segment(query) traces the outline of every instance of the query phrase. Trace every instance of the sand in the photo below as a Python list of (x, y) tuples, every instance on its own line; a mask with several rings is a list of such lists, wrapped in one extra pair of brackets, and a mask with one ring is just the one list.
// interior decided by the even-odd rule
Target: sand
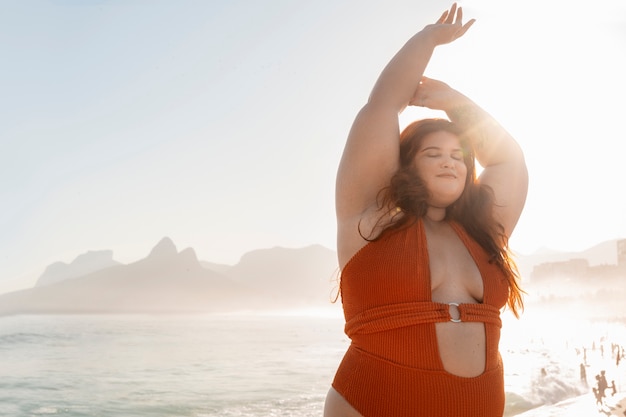
[(543, 406), (518, 415), (515, 417), (570, 417), (574, 416), (578, 417), (599, 416), (617, 416), (622, 417), (626, 416), (626, 392), (617, 392), (614, 397), (609, 395), (605, 402), (605, 404), (601, 406), (597, 404), (595, 398), (592, 393), (569, 399), (553, 405)]

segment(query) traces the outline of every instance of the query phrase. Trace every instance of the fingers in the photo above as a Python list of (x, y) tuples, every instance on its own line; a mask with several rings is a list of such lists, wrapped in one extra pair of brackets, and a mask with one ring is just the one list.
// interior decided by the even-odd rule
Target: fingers
[[(457, 9), (457, 5), (455, 1), (452, 6), (450, 10), (446, 19), (445, 18), (445, 23), (450, 24), (452, 24), (454, 21), (455, 16)], [(458, 18), (457, 16), (457, 20), (458, 22)]]
[(445, 24), (462, 25), (463, 29), (462, 35), (474, 23), (475, 19), (473, 19), (469, 22), (464, 25), (462, 24), (463, 18), (463, 11), (462, 7), (457, 7), (456, 1), (451, 7), (449, 11), (447, 10), (443, 12), (443, 13), (437, 21), (437, 24)]
[(448, 10), (444, 11), (440, 18), (438, 19), (436, 23), (439, 24), (440, 24), (444, 23), (448, 15)]
[(450, 42), (459, 38), (465, 34), (469, 28), (473, 25), (476, 20), (472, 19), (463, 25), (463, 12), (462, 7), (458, 7), (456, 2), (452, 4), (449, 10), (444, 11), (436, 23), (436, 25), (448, 26), (453, 28), (450, 34), (451, 38), (445, 42)]
[(463, 36), (467, 31), (474, 23), (476, 20), (477, 19), (472, 19), (469, 21), (464, 25), (462, 27), (455, 35), (457, 38)]

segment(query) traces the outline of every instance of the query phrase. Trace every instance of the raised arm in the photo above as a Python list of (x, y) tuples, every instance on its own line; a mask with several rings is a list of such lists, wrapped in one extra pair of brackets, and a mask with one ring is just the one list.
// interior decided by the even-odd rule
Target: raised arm
[(427, 26), (408, 41), (391, 60), (381, 73), (371, 93), (368, 101), (358, 114), (350, 131), (338, 171), (336, 186), (336, 210), (338, 222), (338, 250), (341, 264), (342, 252), (349, 257), (354, 250), (353, 237), (359, 235), (356, 226), (360, 224), (361, 230), (367, 236), (372, 230), (377, 210), (376, 199), (378, 192), (387, 185), (398, 166), (399, 142), (399, 127), (398, 116), (410, 102), (436, 46), (451, 42), (464, 34), (474, 22), (472, 21), (462, 25), (462, 10), (454, 4), (449, 11), (444, 12), (437, 22)]
[(487, 184), (493, 189), (496, 199), (495, 214), (498, 221), (503, 225), (506, 236), (510, 236), (520, 216), (525, 203), (528, 186), (528, 175), (523, 153), (519, 145), (509, 133), (491, 116), (470, 99), (441, 81), (423, 77), (410, 104), (418, 105), (445, 111), (450, 119), (464, 130), (468, 136), (478, 161), (484, 169), (478, 179), (480, 183)]

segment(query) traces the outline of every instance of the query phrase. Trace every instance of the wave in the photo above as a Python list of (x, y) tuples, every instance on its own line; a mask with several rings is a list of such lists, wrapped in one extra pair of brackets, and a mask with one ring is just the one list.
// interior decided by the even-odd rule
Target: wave
[[(614, 380), (618, 392), (626, 389), (626, 363), (619, 365), (616, 359), (626, 342), (624, 327), (623, 323), (598, 322), (556, 319), (552, 317), (543, 317), (539, 321), (531, 316), (527, 322), (522, 319), (521, 323), (507, 323), (506, 327), (508, 334), (503, 335), (502, 353), (505, 369), (505, 380), (507, 392), (507, 404), (504, 416), (514, 416), (534, 409), (550, 407), (576, 398), (594, 405), (595, 399), (591, 393), (597, 382), (595, 377), (605, 370), (609, 385)], [(609, 388), (607, 396), (613, 392)], [(543, 416), (552, 414), (536, 414)]]

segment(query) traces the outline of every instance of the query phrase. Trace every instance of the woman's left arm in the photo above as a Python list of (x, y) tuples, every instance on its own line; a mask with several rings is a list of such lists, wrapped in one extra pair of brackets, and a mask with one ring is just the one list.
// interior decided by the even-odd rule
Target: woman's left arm
[(467, 97), (440, 81), (424, 77), (417, 90), (411, 104), (445, 111), (451, 121), (458, 125), (467, 134), (479, 163), (484, 169), (478, 179), (480, 183), (490, 186), (495, 194), (496, 204), (494, 209), (497, 220), (502, 224), (506, 236), (510, 237), (520, 216), (526, 200), (528, 185), (528, 173), (522, 149), (512, 136), (488, 113)]

